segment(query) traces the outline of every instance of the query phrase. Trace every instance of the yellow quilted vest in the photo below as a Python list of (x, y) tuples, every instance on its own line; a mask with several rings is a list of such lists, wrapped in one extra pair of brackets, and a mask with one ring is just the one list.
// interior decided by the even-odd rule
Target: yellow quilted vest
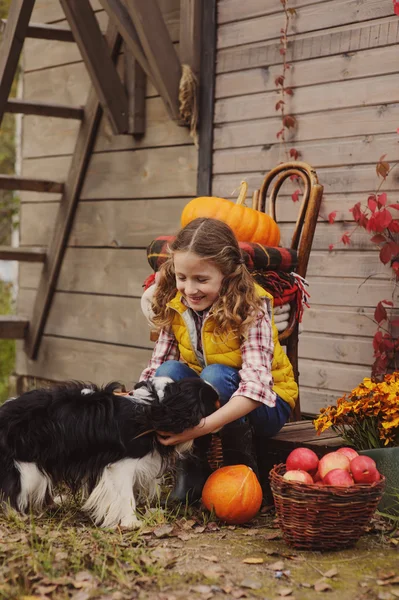
[[(182, 296), (180, 292), (168, 303), (169, 307), (176, 310), (172, 324), (172, 331), (177, 341), (181, 359), (199, 374), (206, 365), (215, 364), (221, 364), (240, 369), (242, 365), (242, 361), (239, 338), (232, 333), (222, 338), (214, 336), (215, 323), (211, 316), (205, 319), (202, 330), (202, 342), (205, 364), (200, 355), (196, 350), (197, 346), (196, 341), (197, 336), (194, 321), (187, 306), (182, 303)], [(274, 353), (272, 363), (272, 376), (274, 381), (273, 390), (293, 408), (298, 396), (298, 387), (295, 381), (292, 366), (287, 356), (283, 350), (278, 339), (278, 331), (274, 323), (273, 309), (271, 310), (272, 320), (272, 330), (274, 346)], [(273, 308), (273, 297), (261, 287), (255, 284), (259, 296), (268, 298)]]

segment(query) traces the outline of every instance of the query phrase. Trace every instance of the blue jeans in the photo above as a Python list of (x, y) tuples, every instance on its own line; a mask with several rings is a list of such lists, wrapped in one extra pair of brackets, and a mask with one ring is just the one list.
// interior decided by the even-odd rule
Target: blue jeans
[[(225, 365), (215, 364), (206, 366), (199, 375), (185, 363), (175, 360), (170, 360), (163, 363), (157, 370), (155, 375), (169, 377), (175, 381), (188, 377), (200, 377), (205, 381), (211, 384), (218, 392), (221, 405), (226, 404), (230, 399), (232, 395), (238, 388), (240, 381), (238, 370)], [(277, 434), (290, 417), (291, 409), (289, 405), (276, 394), (276, 403), (275, 407), (270, 407), (260, 402), (259, 407), (249, 413), (246, 418), (248, 419), (257, 437), (271, 437)]]

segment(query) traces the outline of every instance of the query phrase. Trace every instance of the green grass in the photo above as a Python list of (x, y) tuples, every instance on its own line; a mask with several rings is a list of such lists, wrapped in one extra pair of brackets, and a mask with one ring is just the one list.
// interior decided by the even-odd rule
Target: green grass
[[(12, 393), (10, 386), (10, 376), (14, 370), (15, 364), (15, 340), (0, 340), (0, 403), (4, 402)], [(12, 314), (13, 310), (12, 303), (12, 285), (0, 281), (0, 315)]]

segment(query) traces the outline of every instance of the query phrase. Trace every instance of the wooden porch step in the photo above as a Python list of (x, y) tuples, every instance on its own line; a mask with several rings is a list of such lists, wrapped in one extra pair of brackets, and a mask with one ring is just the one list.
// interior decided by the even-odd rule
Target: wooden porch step
[[(30, 23), (27, 30), (26, 37), (66, 42), (75, 42), (74, 36), (70, 29), (60, 26), (36, 23)], [(4, 30), (7, 23), (7, 19), (0, 19), (0, 33)]]
[(29, 115), (33, 115), (62, 118), (75, 119), (82, 120), (84, 114), (83, 107), (79, 107), (57, 104), (53, 104), (42, 102), (34, 102), (11, 99), (7, 101), (5, 112), (12, 113), (16, 113)]
[(25, 339), (28, 329), (29, 325), (29, 321), (25, 318), (17, 316), (9, 315), (0, 315), (0, 339)]
[(0, 260), (6, 260), (24, 262), (44, 262), (46, 255), (46, 249), (38, 247), (16, 247), (0, 246)]
[(343, 439), (331, 430), (326, 431), (318, 436), (313, 424), (310, 420), (308, 421), (302, 421), (287, 423), (280, 431), (277, 435), (269, 439), (269, 447), (278, 450), (291, 450), (296, 447), (303, 446), (313, 449), (318, 454), (323, 454), (345, 445)]
[(47, 193), (62, 193), (64, 188), (64, 184), (60, 182), (48, 181), (49, 180), (34, 179), (12, 176), (0, 175), (0, 189), (11, 190), (31, 191)]

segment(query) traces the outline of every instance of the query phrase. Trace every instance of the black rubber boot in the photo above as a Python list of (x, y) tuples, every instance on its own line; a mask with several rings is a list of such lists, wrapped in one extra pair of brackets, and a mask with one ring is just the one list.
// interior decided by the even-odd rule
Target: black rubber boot
[(178, 502), (184, 504), (194, 504), (201, 499), (202, 490), (207, 479), (212, 471), (208, 463), (207, 452), (211, 443), (211, 434), (195, 439), (192, 453), (184, 459), (179, 459), (176, 464), (176, 481), (175, 486), (168, 498), (168, 502)]
[(223, 452), (223, 462), (224, 466), (241, 464), (251, 467), (257, 475), (257, 467), (254, 453), (252, 429), (248, 421), (239, 422), (235, 421), (227, 425), (221, 430), (220, 434)]
[(270, 485), (269, 474), (274, 465), (279, 462), (274, 453), (271, 453), (268, 447), (268, 438), (264, 437), (255, 437), (254, 441), (255, 443), (256, 458), (258, 467), (258, 474), (257, 474), (259, 482), (262, 488), (263, 498), (263, 505), (272, 505), (274, 501)]

